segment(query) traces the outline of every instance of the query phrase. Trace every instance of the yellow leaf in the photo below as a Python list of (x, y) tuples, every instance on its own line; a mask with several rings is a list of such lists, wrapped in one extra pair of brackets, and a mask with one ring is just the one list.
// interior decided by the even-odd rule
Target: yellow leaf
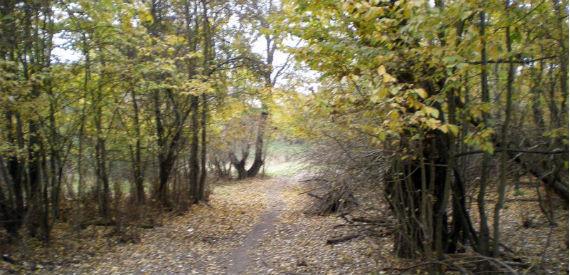
[(426, 91), (422, 88), (417, 88), (419, 89), (414, 89), (414, 92), (420, 97), (424, 99), (428, 97), (428, 95)]
[(383, 76), (383, 81), (386, 83), (396, 82), (397, 80), (397, 79), (390, 75), (386, 73)]
[(386, 72), (386, 70), (384, 66), (382, 64), (379, 68), (378, 66), (377, 73), (381, 76), (383, 76)]
[(424, 106), (424, 112), (432, 117), (433, 117), (437, 118), (439, 115), (439, 111), (435, 108), (428, 106)]
[(447, 124), (440, 126), (439, 130), (440, 129), (442, 132), (446, 133), (450, 132), (452, 135), (457, 136), (459, 131), (459, 130), (458, 126), (451, 124)]
[(436, 119), (430, 118), (426, 120), (425, 123), (426, 124), (428, 128), (433, 129), (437, 129), (440, 123), (440, 121)]

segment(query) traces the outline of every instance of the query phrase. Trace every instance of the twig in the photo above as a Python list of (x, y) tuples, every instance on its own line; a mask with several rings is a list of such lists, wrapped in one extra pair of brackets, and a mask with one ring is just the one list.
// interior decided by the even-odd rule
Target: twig
[(306, 194), (308, 195), (315, 198), (322, 200), (323, 198), (315, 194), (309, 192), (309, 193)]
[[(567, 153), (567, 150), (560, 149), (556, 149), (551, 151), (529, 150), (522, 149), (504, 148), (497, 148), (493, 151), (496, 152), (509, 152), (518, 153), (539, 154), (543, 154), (547, 155), (552, 154), (560, 154)], [(477, 151), (462, 152), (464, 153), (455, 154), (454, 157), (459, 157), (469, 155), (486, 153), (486, 151), (480, 150), (475, 150)]]
[(331, 244), (331, 245), (340, 243), (348, 241), (356, 238), (360, 236), (360, 234), (353, 234), (351, 235), (347, 235), (342, 237), (330, 239), (329, 238), (326, 242), (326, 244)]
[(299, 195), (300, 195), (312, 192), (313, 191), (320, 189), (322, 189), (325, 187), (318, 187), (316, 188), (310, 189), (310, 190), (299, 193)]

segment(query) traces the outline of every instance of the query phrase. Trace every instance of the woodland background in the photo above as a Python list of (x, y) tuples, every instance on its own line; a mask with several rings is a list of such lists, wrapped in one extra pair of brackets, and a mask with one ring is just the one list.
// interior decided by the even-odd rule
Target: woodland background
[[(390, 221), (395, 256), (422, 260), (427, 271), (443, 273), (443, 269), (515, 272), (544, 270), (544, 261), (530, 264), (502, 242), (503, 213), (510, 200), (527, 199), (541, 212), (539, 221), (523, 217), (522, 226), (542, 226), (565, 237), (568, 250), (568, 61), (568, 2), (564, 0), (445, 1), (387, 0), (310, 1), (306, 0), (267, 1), (245, 0), (102, 0), (4, 0), (0, 5), (0, 220), (7, 248), (29, 237), (49, 246), (54, 227), (65, 223), (70, 231), (80, 231), (90, 226), (105, 226), (126, 237), (131, 226), (154, 227), (161, 216), (172, 213), (193, 215), (189, 206), (207, 202), (216, 182), (252, 178), (264, 173), (268, 162), (284, 163), (292, 157), (278, 152), (281, 147), (297, 148), (295, 166), (302, 164), (311, 175), (308, 181), (325, 191), (315, 196), (314, 214), (346, 216), (359, 203), (354, 193), (379, 188), (378, 196), (388, 209), (385, 217), (350, 222), (378, 223), (378, 219)], [(550, 243), (551, 235), (539, 237)], [(278, 148), (272, 158), (270, 148)]]

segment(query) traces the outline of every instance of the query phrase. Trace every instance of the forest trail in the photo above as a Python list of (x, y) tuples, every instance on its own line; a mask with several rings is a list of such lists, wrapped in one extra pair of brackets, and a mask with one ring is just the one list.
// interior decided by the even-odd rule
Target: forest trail
[(0, 0), (0, 274), (385, 274), (449, 272), (474, 273), (569, 274), (570, 134), (570, 0), (432, 1), (359, 0), (341, 1), (301, 0), (64, 0)]
[[(214, 185), (209, 204), (194, 205), (191, 210), (182, 215), (165, 218), (162, 226), (143, 230), (140, 236), (141, 243), (129, 244), (105, 245), (92, 255), (77, 255), (72, 261), (48, 268), (54, 273), (122, 274), (126, 273), (165, 274), (179, 273), (188, 274), (273, 274), (296, 273), (323, 273), (340, 274), (360, 270), (364, 273), (379, 269), (378, 253), (384, 251), (370, 238), (362, 238), (336, 245), (327, 245), (326, 240), (344, 233), (333, 228), (343, 221), (333, 216), (324, 217), (303, 214), (311, 198), (303, 193), (308, 187), (300, 182), (301, 175), (287, 177), (256, 179)], [(98, 229), (85, 229), (86, 232)]]
[(260, 219), (247, 236), (241, 245), (232, 252), (229, 261), (229, 265), (227, 269), (227, 274), (243, 274), (251, 263), (251, 255), (258, 248), (263, 238), (274, 229), (277, 220), (281, 211), (287, 211), (287, 209), (283, 209), (286, 205), (283, 200), (281, 194), (285, 186), (292, 183), (284, 178), (274, 179), (275, 183), (270, 185), (272, 187), (266, 189), (265, 192), (266, 199), (268, 203), (264, 212), (261, 216)]

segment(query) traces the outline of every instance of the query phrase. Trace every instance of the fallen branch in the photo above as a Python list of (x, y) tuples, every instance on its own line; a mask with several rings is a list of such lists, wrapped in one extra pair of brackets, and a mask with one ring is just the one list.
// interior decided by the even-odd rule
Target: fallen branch
[(377, 225), (382, 225), (386, 224), (386, 222), (382, 220), (375, 220), (363, 217), (353, 217), (352, 220), (353, 222), (357, 222), (370, 224)]
[(333, 228), (334, 229), (342, 227), (354, 227), (365, 226), (369, 226), (369, 224), (336, 224), (338, 225), (334, 225)]
[(354, 239), (360, 236), (360, 234), (353, 234), (351, 235), (347, 235), (342, 237), (330, 239), (329, 238), (326, 242), (326, 244), (328, 244), (332, 245), (344, 242)]
[(315, 198), (322, 200), (323, 198), (315, 194), (309, 192), (309, 193), (306, 194), (308, 195)]
[(325, 187), (318, 187), (316, 188), (310, 189), (310, 190), (299, 193), (299, 195), (306, 194), (316, 190), (322, 189)]

